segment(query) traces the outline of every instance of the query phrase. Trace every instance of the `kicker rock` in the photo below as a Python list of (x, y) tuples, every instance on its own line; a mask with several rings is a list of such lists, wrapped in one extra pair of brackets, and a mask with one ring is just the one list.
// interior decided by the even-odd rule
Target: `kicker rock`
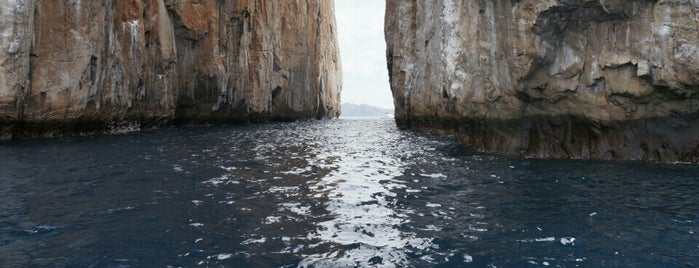
[(698, 161), (699, 154), (699, 0), (636, 1), (610, 0), (531, 0), (512, 1), (455, 0), (411, 1), (387, 0), (386, 21), (387, 60), (396, 110), (396, 121), (403, 127), (452, 130), (465, 144), (482, 150), (521, 156), (596, 159), (640, 159), (654, 161)]
[(341, 88), (341, 69), (337, 43), (333, 1), (308, 0), (282, 1), (242, 0), (238, 1), (192, 0), (164, 0), (82, 1), (0, 0), (0, 133), (5, 138), (60, 134), (65, 132), (100, 131), (111, 128), (152, 126), (175, 120), (193, 123), (336, 117), (339, 113), (339, 95)]

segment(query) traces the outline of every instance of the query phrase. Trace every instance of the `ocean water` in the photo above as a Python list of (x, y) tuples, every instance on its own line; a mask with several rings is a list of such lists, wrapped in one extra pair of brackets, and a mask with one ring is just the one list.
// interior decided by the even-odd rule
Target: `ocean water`
[(172, 128), (113, 136), (60, 138), (0, 143), (0, 267), (539, 267), (699, 267), (699, 165), (516, 159), (483, 154), (458, 145), (451, 138), (397, 129), (391, 119), (345, 119), (337, 120), (220, 127)]

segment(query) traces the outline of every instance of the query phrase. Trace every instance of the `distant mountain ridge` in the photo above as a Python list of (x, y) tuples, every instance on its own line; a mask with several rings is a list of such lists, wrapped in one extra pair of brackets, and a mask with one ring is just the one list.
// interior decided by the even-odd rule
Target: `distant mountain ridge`
[(381, 117), (391, 115), (392, 117), (394, 111), (390, 109), (385, 109), (365, 104), (341, 103), (341, 117)]

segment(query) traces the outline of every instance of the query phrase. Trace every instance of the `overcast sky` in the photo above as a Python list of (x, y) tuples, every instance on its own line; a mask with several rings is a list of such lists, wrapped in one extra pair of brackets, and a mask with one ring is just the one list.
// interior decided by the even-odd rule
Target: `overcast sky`
[(393, 110), (393, 104), (386, 66), (385, 52), (386, 48), (383, 30), (384, 21), (385, 1), (381, 0), (335, 0), (336, 17), (343, 70), (343, 79), (342, 102), (370, 105)]

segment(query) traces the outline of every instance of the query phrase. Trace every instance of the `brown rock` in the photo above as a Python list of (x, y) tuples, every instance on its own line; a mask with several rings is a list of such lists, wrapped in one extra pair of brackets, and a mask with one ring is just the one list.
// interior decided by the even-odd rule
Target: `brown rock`
[(386, 26), (387, 58), (398, 123), (403, 126), (422, 128), (441, 128), (454, 130), (464, 143), (487, 151), (526, 156), (596, 159), (641, 159), (657, 161), (697, 161), (699, 149), (699, 96), (699, 2), (678, 0), (661, 1), (561, 0), (484, 1), (472, 0), (403, 1), (387, 0)]
[(230, 1), (201, 0), (47, 1), (0, 1), (0, 133), (4, 138), (56, 134), (80, 131), (98, 131), (127, 125), (136, 128), (157, 125), (174, 120), (189, 122), (261, 121), (279, 119), (336, 117), (339, 112), (339, 94), (341, 87), (341, 69), (336, 37), (333, 1), (302, 0), (298, 1), (270, 1), (252, 0)]

